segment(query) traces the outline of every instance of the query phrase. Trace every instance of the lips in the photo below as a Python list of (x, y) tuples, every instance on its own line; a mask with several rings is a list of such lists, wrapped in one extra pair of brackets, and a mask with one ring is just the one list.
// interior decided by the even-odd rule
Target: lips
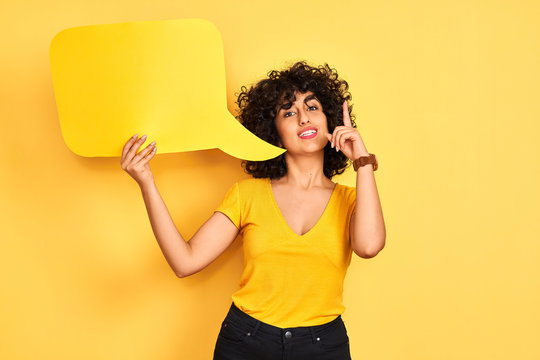
[(317, 128), (313, 127), (306, 127), (304, 128), (298, 132), (298, 136), (304, 132), (309, 131), (307, 130), (312, 130), (317, 131)]

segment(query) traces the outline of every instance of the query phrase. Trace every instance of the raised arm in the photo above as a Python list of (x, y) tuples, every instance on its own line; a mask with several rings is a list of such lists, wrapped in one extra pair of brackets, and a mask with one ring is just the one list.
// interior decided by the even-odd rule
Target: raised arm
[(123, 149), (121, 161), (122, 169), (135, 179), (141, 190), (153, 232), (168, 263), (178, 277), (185, 277), (202, 270), (218, 257), (235, 239), (239, 231), (231, 220), (225, 215), (219, 212), (215, 212), (199, 229), (187, 243), (177, 229), (163, 200), (156, 186), (149, 164), (150, 159), (155, 155), (157, 147), (154, 142), (141, 151), (136, 153), (146, 139), (146, 135), (137, 140), (137, 133), (125, 143)]
[(168, 263), (178, 277), (182, 278), (199, 272), (211, 263), (228, 248), (240, 232), (227, 216), (219, 212), (213, 213), (210, 217), (198, 230), (187, 243), (177, 229), (161, 196), (154, 182), (140, 188), (141, 189), (154, 235)]

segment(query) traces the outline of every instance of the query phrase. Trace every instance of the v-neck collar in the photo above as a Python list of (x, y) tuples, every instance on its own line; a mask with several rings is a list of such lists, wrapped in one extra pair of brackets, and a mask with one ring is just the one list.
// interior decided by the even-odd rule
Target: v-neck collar
[(266, 185), (270, 199), (276, 212), (282, 223), (289, 233), (299, 238), (305, 238), (316, 230), (325, 217), (331, 206), (339, 185), (337, 182), (335, 185), (329, 200), (322, 214), (319, 218), (315, 224), (309, 231), (302, 235), (295, 233), (286, 221), (278, 205), (273, 192), (270, 178), (266, 178)]

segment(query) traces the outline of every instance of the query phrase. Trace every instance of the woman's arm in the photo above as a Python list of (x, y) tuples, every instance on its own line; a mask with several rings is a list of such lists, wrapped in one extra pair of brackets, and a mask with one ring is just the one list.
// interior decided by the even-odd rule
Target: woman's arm
[[(358, 168), (356, 179), (356, 204), (355, 209), (351, 216), (350, 227), (351, 246), (354, 252), (359, 256), (365, 258), (370, 258), (375, 256), (384, 248), (385, 244), (386, 233), (383, 215), (375, 180), (373, 166), (374, 165), (370, 164)], [(355, 156), (368, 156), (367, 151)]]
[[(355, 209), (351, 216), (349, 227), (351, 246), (354, 252), (359, 256), (365, 258), (369, 258), (373, 257), (384, 248), (385, 244), (386, 233), (381, 204), (379, 198), (374, 176), (373, 165), (366, 165), (361, 167), (357, 170), (356, 183), (356, 200)], [(328, 139), (331, 141), (331, 147), (335, 147), (337, 152), (341, 150), (352, 162), (360, 156), (368, 156), (369, 154), (357, 129), (352, 126), (346, 99), (343, 103), (343, 126), (336, 126), (332, 134), (327, 134)]]
[(176, 227), (164, 202), (154, 181), (141, 185), (141, 190), (149, 217), (153, 232), (168, 263), (178, 277), (182, 278), (193, 274), (203, 269), (219, 256), (235, 239), (239, 231), (227, 216), (219, 212), (215, 212), (200, 228), (187, 243)]

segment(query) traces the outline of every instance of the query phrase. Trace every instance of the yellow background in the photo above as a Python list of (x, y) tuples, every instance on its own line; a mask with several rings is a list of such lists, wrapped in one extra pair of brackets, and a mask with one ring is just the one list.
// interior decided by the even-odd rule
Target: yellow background
[[(60, 30), (74, 26), (132, 21), (200, 17), (212, 21), (220, 31), (224, 42), (228, 109), (235, 114), (234, 92), (293, 60), (306, 58), (315, 63), (330, 62), (350, 84), (359, 131), (369, 151), (378, 155), (380, 166), (375, 174), (387, 226), (387, 247), (372, 260), (354, 257), (346, 279), (344, 299), (347, 310), (343, 315), (349, 334), (353, 359), (540, 359), (540, 294), (539, 123), (540, 45), (538, 28), (540, 5), (532, 1), (318, 1), (306, 2), (275, 1), (271, 2), (235, 1), (220, 2), (124, 1), (119, 2), (35, 1), (4, 3), (0, 17), (1, 72), (0, 117), (2, 123), (0, 197), (2, 239), (0, 251), (1, 299), (0, 359), (210, 359), (219, 329), (241, 275), (242, 257), (240, 238), (206, 270), (179, 280), (168, 266), (153, 236), (138, 186), (120, 167), (119, 158), (82, 158), (69, 151), (61, 137), (51, 79), (48, 52), (51, 39)], [(182, 235), (189, 238), (208, 217), (233, 181), (246, 177), (240, 166), (240, 161), (216, 149), (156, 156), (151, 163), (158, 187)], [(354, 186), (353, 169), (334, 181)]]

